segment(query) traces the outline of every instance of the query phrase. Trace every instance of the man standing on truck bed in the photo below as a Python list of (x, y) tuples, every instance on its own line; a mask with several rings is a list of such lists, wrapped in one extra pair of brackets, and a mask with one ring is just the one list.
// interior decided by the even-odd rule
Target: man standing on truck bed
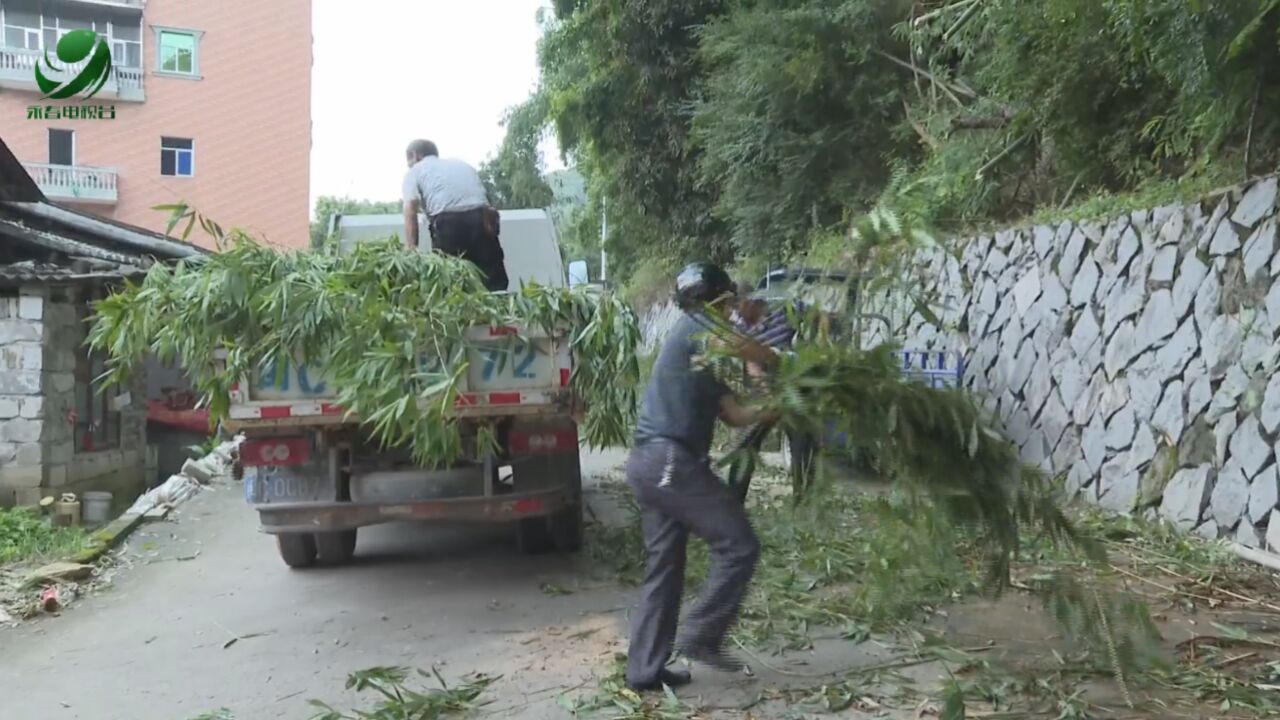
[[(713, 324), (706, 314), (717, 314), (721, 324), (727, 321), (735, 289), (726, 272), (713, 264), (695, 263), (683, 269), (676, 281), (676, 302), (686, 314), (665, 338), (645, 393), (625, 476), (639, 504), (647, 559), (646, 575), (632, 625), (626, 679), (631, 688), (644, 691), (689, 683), (690, 674), (665, 668), (676, 646), (687, 658), (733, 672), (744, 667), (723, 648), (729, 630), (736, 618), (759, 556), (759, 543), (742, 506), (711, 469), (709, 455), (716, 418), (739, 428), (762, 420), (760, 413), (742, 407), (735, 395), (709, 371), (694, 366), (705, 333)], [(707, 541), (711, 555), (711, 565), (700, 600), (688, 616), (679, 642), (675, 638), (683, 588), (687, 541), (690, 532)], [(772, 364), (773, 352), (747, 339), (736, 348), (744, 358), (765, 365)]]
[(435, 143), (418, 138), (409, 144), (406, 154), (409, 169), (404, 178), (403, 189), (405, 233), (404, 241), (407, 248), (416, 250), (420, 245), (418, 214), (420, 210), (427, 215), (432, 248), (437, 251), (474, 262), (484, 276), (486, 288), (492, 292), (508, 289), (508, 279), (504, 264), (504, 254), (499, 241), (498, 213), (490, 206), (484, 186), (476, 170), (461, 160), (440, 158)]

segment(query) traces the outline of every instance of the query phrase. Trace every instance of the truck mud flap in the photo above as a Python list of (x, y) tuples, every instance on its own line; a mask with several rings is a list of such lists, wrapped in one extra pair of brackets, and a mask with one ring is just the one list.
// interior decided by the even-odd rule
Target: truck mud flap
[(426, 521), (498, 523), (551, 515), (568, 505), (566, 489), (558, 489), (485, 497), (452, 498), (408, 503), (382, 504), (342, 502), (323, 502), (279, 503), (256, 505), (262, 531), (269, 534), (336, 531), (398, 521)]

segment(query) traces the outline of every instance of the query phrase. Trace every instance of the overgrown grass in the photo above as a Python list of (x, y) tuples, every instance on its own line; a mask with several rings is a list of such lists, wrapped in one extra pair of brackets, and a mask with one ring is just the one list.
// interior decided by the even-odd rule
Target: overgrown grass
[(52, 560), (67, 556), (81, 549), (84, 545), (86, 537), (83, 529), (54, 527), (49, 522), (32, 511), (24, 508), (0, 509), (0, 565), (26, 561)]
[[(1092, 221), (1101, 222), (1139, 210), (1149, 210), (1171, 204), (1185, 204), (1201, 200), (1245, 181), (1237, 163), (1224, 161), (1208, 164), (1194, 173), (1174, 178), (1154, 176), (1125, 191), (1096, 190), (1076, 197), (1067, 204), (1045, 204), (1020, 217), (987, 220), (977, 217), (934, 223), (934, 230), (946, 236), (945, 244), (962, 246), (968, 238), (1007, 227)], [(806, 241), (806, 250), (787, 259), (797, 267), (843, 268), (848, 265), (851, 243), (846, 227), (823, 227), (811, 232)], [(892, 205), (905, 214), (914, 216), (910, 204), (897, 199)], [(744, 264), (759, 264), (760, 260), (750, 258), (739, 261)]]
[(1079, 222), (1089, 220), (1101, 221), (1138, 210), (1148, 210), (1173, 203), (1189, 203), (1206, 197), (1213, 193), (1243, 182), (1244, 178), (1238, 166), (1230, 166), (1225, 163), (1213, 163), (1196, 173), (1172, 179), (1155, 177), (1145, 181), (1130, 190), (1122, 192), (1097, 191), (1065, 207), (1049, 206), (1042, 207), (1025, 219), (1026, 224), (1050, 224), (1068, 220)]

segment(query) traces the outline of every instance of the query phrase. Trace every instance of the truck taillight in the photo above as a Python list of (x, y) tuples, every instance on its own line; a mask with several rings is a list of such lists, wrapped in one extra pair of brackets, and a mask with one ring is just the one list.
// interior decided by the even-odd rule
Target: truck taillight
[(248, 440), (243, 443), (240, 450), (243, 465), (247, 467), (304, 465), (310, 460), (311, 443), (305, 438), (269, 438), (260, 440)]

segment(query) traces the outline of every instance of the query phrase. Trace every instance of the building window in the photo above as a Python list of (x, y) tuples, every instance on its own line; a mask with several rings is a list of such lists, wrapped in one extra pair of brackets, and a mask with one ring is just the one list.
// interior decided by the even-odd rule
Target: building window
[(194, 151), (193, 140), (183, 138), (161, 137), (161, 174), (165, 176), (184, 177), (192, 177), (194, 173)]
[(41, 49), (41, 33), (42, 23), (38, 3), (27, 0), (8, 1), (3, 9), (3, 45), (8, 48), (24, 49), (36, 51)]
[[(89, 453), (120, 447), (120, 414), (114, 406), (114, 400), (121, 390), (114, 388), (102, 388), (95, 382), (106, 370), (105, 355), (87, 351), (81, 343), (76, 343), (76, 362), (74, 374), (75, 408), (73, 417), (74, 435), (74, 448), (77, 453)], [(99, 289), (83, 301), (76, 304), (78, 325), (82, 335), (87, 334), (88, 322), (92, 314), (92, 301), (105, 297), (105, 292)]]
[(157, 73), (199, 78), (199, 41), (202, 34), (200, 31), (156, 27), (156, 45)]
[(113, 61), (116, 66), (124, 68), (141, 69), (143, 65), (142, 60), (142, 29), (140, 20), (113, 17), (110, 27), (110, 38)]
[(3, 29), (0, 46), (39, 52), (52, 50), (60, 39), (70, 30), (87, 29), (95, 31), (109, 42), (114, 65), (124, 68), (141, 68), (142, 46), (142, 14), (133, 8), (61, 6), (53, 9), (48, 2), (43, 10), (37, 0), (5, 0), (0, 6), (0, 18)]
[(71, 166), (75, 164), (75, 154), (74, 131), (70, 130), (49, 128), (48, 133), (48, 162), (53, 165)]

